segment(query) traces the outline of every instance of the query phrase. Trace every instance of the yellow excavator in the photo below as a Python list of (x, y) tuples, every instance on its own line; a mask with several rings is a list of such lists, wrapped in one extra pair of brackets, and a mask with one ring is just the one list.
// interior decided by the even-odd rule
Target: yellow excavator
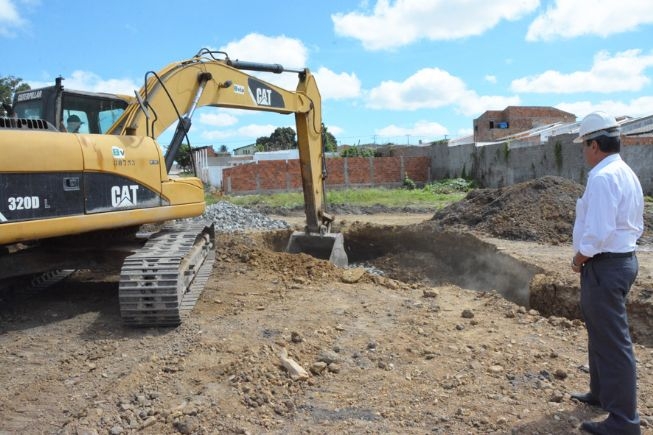
[[(125, 324), (138, 326), (177, 325), (193, 307), (210, 274), (214, 258), (214, 227), (199, 219), (205, 210), (204, 185), (197, 177), (171, 177), (170, 172), (179, 150), (191, 126), (191, 117), (197, 108), (207, 106), (264, 111), (295, 115), (306, 216), (306, 230), (293, 233), (286, 248), (290, 252), (306, 252), (344, 267), (347, 263), (342, 234), (330, 232), (333, 216), (326, 212), (324, 185), (326, 173), (320, 94), (314, 77), (308, 69), (292, 70), (277, 64), (264, 64), (230, 59), (226, 53), (202, 49), (192, 58), (171, 64), (160, 71), (146, 73), (144, 86), (133, 97), (103, 93), (91, 93), (64, 89), (60, 78), (50, 87), (16, 93), (8, 117), (0, 118), (0, 284), (19, 281), (26, 277), (46, 281), (70, 270), (110, 268), (117, 262), (120, 270), (119, 297), (122, 318)], [(295, 91), (286, 90), (248, 74), (246, 70), (278, 73), (297, 72), (299, 80)], [(175, 132), (165, 152), (155, 139), (176, 122)]]

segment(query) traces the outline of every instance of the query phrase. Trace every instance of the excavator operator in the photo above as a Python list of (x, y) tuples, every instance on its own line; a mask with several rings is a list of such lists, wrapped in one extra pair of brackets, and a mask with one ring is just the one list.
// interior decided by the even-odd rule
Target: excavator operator
[(73, 114), (67, 118), (67, 122), (66, 123), (67, 127), (67, 131), (73, 133), (78, 133), (82, 123), (79, 117), (78, 116)]

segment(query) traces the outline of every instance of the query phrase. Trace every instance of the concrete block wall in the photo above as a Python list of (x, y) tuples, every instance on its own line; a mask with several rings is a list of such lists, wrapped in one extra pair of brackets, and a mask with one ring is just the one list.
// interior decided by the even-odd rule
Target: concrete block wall
[(653, 137), (622, 137), (622, 157), (629, 165), (638, 176), (645, 194), (653, 195)]
[[(431, 158), (427, 156), (415, 157), (399, 157), (376, 157), (330, 158), (326, 160), (327, 166), (327, 173), (326, 186), (332, 188), (379, 187), (394, 187), (401, 186), (406, 175), (417, 184), (428, 183), (431, 179)], [(228, 194), (238, 194), (269, 193), (287, 191), (296, 191), (302, 189), (299, 160), (271, 160), (257, 162), (224, 169), (222, 182), (223, 190)]]
[[(549, 138), (545, 144), (529, 145), (517, 142), (507, 142), (480, 146), (469, 144), (452, 147), (441, 144), (431, 146), (431, 173), (434, 180), (464, 176), (473, 179), (482, 187), (502, 187), (549, 175), (560, 176), (584, 184), (590, 169), (585, 163), (582, 152), (582, 144), (573, 144), (574, 134), (566, 134)], [(653, 137), (622, 137), (621, 157), (628, 163), (639, 178), (645, 194), (653, 194)]]

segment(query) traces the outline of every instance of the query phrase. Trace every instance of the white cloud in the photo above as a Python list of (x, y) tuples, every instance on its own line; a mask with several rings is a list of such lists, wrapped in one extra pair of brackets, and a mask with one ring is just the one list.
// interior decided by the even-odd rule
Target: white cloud
[(650, 83), (650, 79), (644, 74), (644, 70), (653, 66), (653, 54), (643, 55), (640, 50), (634, 49), (617, 53), (613, 56), (603, 50), (594, 56), (594, 63), (589, 71), (579, 71), (567, 74), (552, 70), (547, 71), (539, 75), (517, 79), (512, 82), (511, 88), (514, 92), (557, 93), (595, 92), (604, 93), (623, 91), (639, 91), (646, 85)]
[(473, 135), (473, 129), (471, 128), (462, 128), (457, 131), (457, 134), (462, 137), (464, 136), (468, 136)]
[(26, 22), (21, 16), (12, 0), (0, 0), (0, 37), (15, 37), (14, 30), (23, 26)]
[(626, 102), (622, 101), (605, 100), (597, 103), (592, 103), (588, 101), (582, 101), (570, 103), (563, 103), (556, 105), (556, 108), (575, 114), (579, 120), (591, 112), (601, 110), (616, 116), (630, 116), (634, 117), (647, 116), (653, 113), (653, 96), (643, 96)]
[(494, 84), (498, 83), (497, 82), (497, 77), (493, 75), (489, 75), (489, 74), (484, 77), (484, 79), (488, 82)]
[[(264, 136), (269, 136), (280, 126), (268, 124), (264, 125), (260, 124), (250, 124), (236, 129), (224, 130), (225, 129), (215, 130), (206, 130), (201, 133), (201, 138), (208, 141), (229, 139), (230, 138), (250, 138), (253, 143), (258, 138)], [(294, 126), (292, 127), (294, 131)]]
[(328, 125), (327, 128), (328, 132), (335, 136), (341, 135), (344, 131), (344, 129), (338, 126), (334, 125)]
[(571, 38), (583, 35), (598, 35), (604, 37), (615, 34), (634, 30), (640, 26), (653, 23), (653, 2), (646, 0), (597, 1), (589, 0), (556, 0), (554, 5), (548, 8), (544, 14), (537, 17), (530, 26), (527, 33), (526, 39), (530, 41), (545, 40), (553, 40), (559, 38)]
[(519, 97), (487, 96), (479, 96), (475, 91), (468, 89), (463, 81), (447, 72), (437, 68), (426, 68), (418, 71), (403, 82), (389, 81), (384, 81), (377, 87), (368, 92), (367, 106), (372, 109), (403, 110), (433, 109), (451, 105), (467, 116), (477, 115), (493, 108), (502, 109), (509, 105), (519, 105)]
[(369, 91), (367, 106), (374, 109), (409, 110), (415, 110), (427, 108), (437, 108), (455, 103), (461, 95), (467, 92), (466, 86), (462, 80), (438, 68), (425, 68), (418, 71), (403, 82), (391, 81), (384, 81), (377, 87)]
[(252, 61), (260, 63), (275, 63), (291, 68), (304, 68), (307, 58), (307, 50), (304, 45), (300, 40), (291, 38), (285, 36), (271, 37), (255, 33), (251, 33), (237, 41), (233, 41), (220, 48), (221, 51), (225, 51), (232, 60)]
[(461, 96), (457, 102), (458, 107), (457, 110), (467, 116), (477, 116), (488, 110), (502, 110), (509, 106), (516, 106), (521, 104), (521, 99), (517, 96), (480, 96), (473, 91), (469, 91)]
[(331, 16), (336, 34), (360, 40), (367, 50), (383, 50), (401, 47), (422, 39), (433, 40), (450, 40), (479, 35), (494, 27), (502, 20), (516, 20), (533, 11), (539, 6), (539, 0), (522, 0), (518, 2), (511, 0), (497, 0), (490, 2), (483, 0), (469, 0), (462, 2), (456, 2), (440, 0), (397, 0), (391, 4), (389, 0), (378, 0), (373, 11), (339, 13)]
[[(250, 61), (260, 63), (279, 64), (286, 68), (301, 70), (307, 66), (308, 50), (300, 40), (283, 36), (271, 37), (255, 33), (251, 33), (237, 41), (233, 41), (218, 49), (227, 53), (232, 60)], [(247, 74), (255, 75), (261, 79), (289, 90), (294, 90), (298, 82), (297, 73), (287, 73), (277, 74), (246, 71)]]
[(361, 83), (355, 73), (350, 74), (346, 73), (336, 73), (322, 66), (315, 74), (316, 82), (321, 95), (324, 100), (330, 99), (337, 100), (360, 97), (361, 93)]
[(393, 124), (380, 129), (375, 130), (375, 133), (380, 136), (389, 137), (406, 136), (423, 137), (427, 137), (431, 138), (441, 136), (448, 134), (447, 128), (436, 122), (431, 122), (422, 120), (417, 122), (411, 127), (401, 127)]
[(201, 113), (199, 117), (199, 123), (209, 126), (214, 127), (226, 127), (234, 125), (238, 122), (238, 118), (228, 113), (221, 112), (219, 113)]
[[(237, 41), (233, 41), (218, 49), (227, 53), (232, 60), (242, 60), (260, 63), (279, 64), (289, 69), (298, 70), (308, 67), (308, 51), (302, 41), (284, 36), (271, 37), (256, 33), (252, 33)], [(314, 74), (317, 82), (320, 93), (323, 99), (332, 99), (336, 100), (359, 97), (361, 92), (361, 84), (356, 74), (342, 73), (337, 73), (321, 66)], [(244, 71), (248, 74), (254, 75), (261, 79), (290, 91), (294, 91), (298, 83), (298, 77), (296, 73), (285, 73), (279, 74)]]
[[(98, 75), (89, 71), (76, 70), (68, 77), (64, 77), (63, 85), (66, 88), (74, 90), (80, 90), (94, 92), (101, 92), (119, 94), (124, 94), (130, 96), (134, 96), (134, 91), (140, 89), (141, 85), (139, 85), (130, 79), (103, 79)], [(29, 81), (28, 84), (33, 88), (45, 87), (54, 85), (55, 80), (42, 82), (34, 81)]]

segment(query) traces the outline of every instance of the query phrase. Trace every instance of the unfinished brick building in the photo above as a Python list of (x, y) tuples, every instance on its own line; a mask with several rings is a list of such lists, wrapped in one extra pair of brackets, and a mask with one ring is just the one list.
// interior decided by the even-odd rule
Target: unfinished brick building
[(538, 127), (559, 122), (564, 123), (571, 123), (576, 122), (576, 115), (551, 107), (529, 106), (509, 106), (501, 111), (487, 111), (478, 118), (474, 120), (474, 142), (491, 142), (499, 140), (504, 137), (512, 135)]

